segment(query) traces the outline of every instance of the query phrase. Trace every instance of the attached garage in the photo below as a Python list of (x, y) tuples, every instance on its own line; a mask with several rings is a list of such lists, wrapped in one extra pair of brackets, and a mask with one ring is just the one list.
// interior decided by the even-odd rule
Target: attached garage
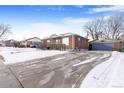
[(105, 50), (112, 51), (114, 47), (114, 44), (112, 43), (93, 43), (92, 46), (92, 50)]
[(121, 47), (121, 42), (118, 40), (106, 40), (102, 41), (104, 40), (99, 41), (101, 40), (97, 41), (90, 42), (89, 46), (90, 50), (99, 50), (108, 51), (112, 51), (117, 50), (115, 51), (120, 51)]

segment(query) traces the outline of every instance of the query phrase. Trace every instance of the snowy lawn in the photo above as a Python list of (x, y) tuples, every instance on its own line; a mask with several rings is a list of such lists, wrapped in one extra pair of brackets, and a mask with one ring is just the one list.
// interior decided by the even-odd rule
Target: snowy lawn
[(21, 62), (34, 59), (46, 57), (51, 56), (58, 54), (66, 53), (68, 51), (64, 51), (50, 50), (41, 50), (33, 48), (12, 48), (4, 47), (0, 47), (0, 56), (1, 54), (4, 58), (5, 62), (5, 64), (9, 64), (14, 63)]
[(124, 87), (124, 53), (117, 52), (113, 52), (112, 55), (112, 56), (109, 60), (105, 62), (100, 64), (90, 71), (88, 75), (86, 77), (82, 82), (81, 86), (79, 87), (86, 88), (98, 88), (98, 87), (102, 88), (109, 87)]

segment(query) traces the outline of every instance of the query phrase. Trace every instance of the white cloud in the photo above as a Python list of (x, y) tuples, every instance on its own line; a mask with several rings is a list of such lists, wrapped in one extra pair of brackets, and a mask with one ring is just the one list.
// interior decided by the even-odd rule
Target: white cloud
[(68, 24), (78, 26), (84, 25), (85, 23), (93, 19), (87, 18), (73, 18), (69, 17), (64, 19), (63, 18), (63, 22), (66, 24)]
[(67, 32), (71, 32), (70, 28), (67, 26), (63, 24), (59, 23), (52, 23), (49, 22), (45, 23), (37, 23), (31, 24), (32, 29), (31, 27), (31, 29), (36, 31), (37, 33), (37, 31), (41, 33), (39, 33), (41, 37), (46, 36), (48, 36), (52, 34), (59, 34)]
[(79, 8), (83, 8), (83, 5), (75, 5), (75, 7)]
[(45, 36), (50, 36), (52, 34), (57, 34), (70, 33), (68, 32), (79, 34), (83, 36), (85, 36), (85, 33), (84, 33), (82, 28), (85, 23), (91, 19), (85, 18), (71, 18), (67, 17), (69, 18), (65, 18), (61, 20), (59, 21), (61, 22), (55, 23), (48, 22), (44, 23), (43, 22), (39, 23), (35, 23), (28, 25), (27, 26), (25, 29), (20, 32), (14, 32), (12, 36), (11, 36), (12, 38), (17, 40), (21, 40), (37, 36), (37, 37), (42, 38), (47, 37)]
[(21, 40), (26, 39), (28, 38), (37, 36), (38, 35), (34, 32), (29, 30), (24, 30), (26, 31), (17, 32), (12, 34), (9, 38), (17, 40)]
[(121, 6), (115, 6), (117, 5), (113, 6), (105, 6), (97, 8), (94, 8), (89, 11), (91, 13), (106, 12), (124, 12), (124, 6), (120, 5)]
[(13, 34), (8, 38), (11, 39), (21, 40), (33, 37), (36, 37), (34, 36), (41, 38), (47, 37), (51, 35), (52, 34), (60, 34), (69, 32), (73, 32), (73, 30), (69, 27), (63, 24), (49, 23), (32, 23), (34, 24), (29, 24), (31, 25), (27, 26), (27, 28), (22, 31), (18, 32), (13, 31)]

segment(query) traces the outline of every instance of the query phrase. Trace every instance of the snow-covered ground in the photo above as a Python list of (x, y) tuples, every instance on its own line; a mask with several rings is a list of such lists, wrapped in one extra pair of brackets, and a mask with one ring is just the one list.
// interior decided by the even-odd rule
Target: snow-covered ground
[(68, 51), (64, 51), (50, 50), (41, 50), (33, 48), (16, 48), (4, 47), (0, 47), (0, 56), (1, 54), (4, 58), (5, 62), (5, 64), (9, 64), (14, 63), (21, 62), (34, 59), (39, 58), (41, 58), (51, 56), (58, 54), (66, 53)]
[(116, 52), (115, 51), (112, 53), (112, 57), (109, 60), (105, 62), (100, 64), (90, 71), (88, 75), (86, 77), (82, 82), (81, 86), (79, 87), (86, 88), (95, 88), (102, 87), (100, 88), (110, 87), (108, 88), (113, 87), (124, 87), (124, 53)]
[(74, 66), (78, 66), (83, 64), (92, 62), (96, 59), (101, 58), (102, 59), (110, 56), (110, 54), (105, 54), (101, 57), (96, 56), (94, 57), (86, 57), (89, 58), (89, 59), (81, 62), (73, 65)]
[(73, 65), (73, 66), (77, 66), (87, 63), (91, 62), (97, 58), (98, 57), (94, 57), (88, 60), (83, 61), (79, 63)]

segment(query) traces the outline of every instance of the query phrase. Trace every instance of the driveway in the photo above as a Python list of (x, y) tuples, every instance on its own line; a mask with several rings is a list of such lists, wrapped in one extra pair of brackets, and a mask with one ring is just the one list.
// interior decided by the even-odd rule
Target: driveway
[(68, 88), (72, 88), (72, 87), (76, 88), (80, 87), (81, 82), (92, 68), (104, 61), (109, 59), (111, 55), (111, 52), (93, 51), (82, 51), (78, 52), (71, 52), (63, 54), (61, 54), (49, 57), (38, 59), (33, 60), (19, 63), (7, 65), (19, 81), (23, 87), (30, 88)]

